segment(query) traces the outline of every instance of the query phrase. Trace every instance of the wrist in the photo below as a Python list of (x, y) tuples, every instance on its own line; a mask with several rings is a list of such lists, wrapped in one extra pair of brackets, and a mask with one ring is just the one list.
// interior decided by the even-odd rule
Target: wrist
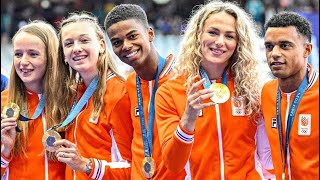
[(195, 121), (188, 121), (188, 119), (184, 117), (182, 117), (182, 119), (180, 121), (180, 126), (184, 129), (190, 132), (194, 132), (195, 128)]
[(1, 149), (1, 153), (4, 157), (9, 158), (10, 158), (11, 153), (12, 149), (12, 147), (4, 146), (6, 145), (2, 144)]
[(86, 174), (89, 175), (91, 173), (92, 169), (92, 160), (91, 159), (87, 159), (86, 165), (84, 166), (86, 166), (85, 169)]

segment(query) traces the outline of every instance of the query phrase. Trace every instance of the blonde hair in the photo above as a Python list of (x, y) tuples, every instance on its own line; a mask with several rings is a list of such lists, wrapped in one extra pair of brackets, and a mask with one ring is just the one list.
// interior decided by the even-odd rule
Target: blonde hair
[[(97, 88), (93, 94), (93, 99), (94, 109), (91, 118), (95, 119), (98, 117), (104, 104), (103, 105), (103, 100), (106, 89), (106, 81), (107, 73), (109, 70), (115, 74), (123, 80), (125, 79), (119, 72), (116, 65), (115, 61), (111, 55), (107, 47), (106, 43), (105, 32), (100, 26), (96, 17), (88, 12), (83, 11), (81, 12), (76, 12), (70, 13), (68, 17), (62, 20), (60, 24), (60, 29), (59, 36), (60, 40), (59, 51), (59, 58), (61, 62), (64, 62), (64, 55), (63, 51), (61, 33), (66, 25), (73, 23), (86, 22), (90, 24), (90, 27), (94, 28), (98, 39), (103, 40), (106, 48), (104, 52), (99, 54), (97, 65), (99, 78)], [(70, 102), (75, 92), (74, 85), (77, 83), (78, 79), (81, 80), (81, 78), (78, 73), (74, 69), (70, 68), (67, 64), (61, 63), (61, 67), (58, 68), (61, 74), (58, 84), (60, 84), (61, 89), (59, 91), (63, 96), (59, 97), (61, 104), (63, 107), (65, 116), (67, 115), (70, 109)]]
[[(56, 117), (60, 110), (58, 105), (57, 107), (56, 94), (55, 89), (57, 89), (57, 84), (51, 82), (57, 81), (58, 74), (58, 70), (57, 68), (59, 63), (58, 58), (58, 49), (59, 41), (54, 27), (48, 23), (44, 21), (39, 20), (35, 20), (30, 22), (18, 30), (13, 37), (12, 41), (14, 42), (16, 37), (19, 33), (24, 32), (38, 37), (44, 43), (47, 63), (42, 85), (43, 90), (43, 94), (46, 98), (44, 111), (46, 119), (46, 127), (50, 127), (58, 124), (60, 119)], [(10, 74), (9, 94), (8, 101), (17, 103), (21, 109), (24, 116), (30, 116), (26, 113), (28, 112), (28, 107), (26, 93), (26, 88), (23, 82), (18, 75), (15, 70), (14, 64), (12, 65), (11, 76)], [(14, 156), (22, 153), (25, 154), (28, 134), (29, 129), (28, 122), (17, 121), (18, 125), (22, 132), (17, 134), (15, 145), (13, 150)], [(50, 159), (55, 158), (51, 154)]]
[(245, 11), (235, 4), (230, 2), (212, 1), (204, 5), (197, 6), (197, 10), (193, 12), (191, 17), (185, 30), (180, 49), (174, 69), (175, 75), (177, 76), (182, 74), (186, 79), (185, 87), (190, 88), (196, 78), (200, 77), (199, 68), (202, 58), (201, 45), (200, 41), (204, 24), (210, 15), (222, 12), (228, 13), (236, 19), (236, 32), (239, 40), (235, 51), (230, 59), (228, 67), (231, 69), (231, 74), (234, 79), (235, 85), (235, 94), (238, 96), (243, 96), (246, 100), (246, 107), (249, 113), (255, 112), (255, 113), (260, 111), (260, 98), (261, 84), (257, 77), (259, 77), (257, 66), (258, 67), (259, 62), (255, 54), (255, 46), (257, 46), (258, 38), (257, 28), (255, 26), (252, 19)]

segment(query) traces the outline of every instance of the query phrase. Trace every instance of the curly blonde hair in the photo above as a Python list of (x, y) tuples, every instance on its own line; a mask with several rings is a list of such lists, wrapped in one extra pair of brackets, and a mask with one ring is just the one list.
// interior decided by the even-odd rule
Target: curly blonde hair
[[(68, 17), (62, 20), (60, 24), (60, 30), (58, 36), (60, 40), (59, 51), (59, 58), (61, 62), (64, 62), (64, 55), (63, 51), (61, 33), (66, 25), (73, 23), (83, 22), (87, 22), (91, 27), (95, 29), (98, 39), (103, 40), (106, 48), (104, 52), (99, 54), (98, 61), (97, 63), (99, 80), (98, 81), (97, 88), (93, 94), (93, 99), (94, 109), (91, 118), (95, 119), (98, 117), (104, 104), (103, 103), (103, 98), (106, 91), (106, 82), (107, 72), (111, 71), (123, 80), (125, 79), (119, 72), (116, 65), (115, 61), (112, 56), (107, 47), (106, 42), (105, 33), (99, 24), (98, 19), (92, 14), (88, 12), (83, 11), (81, 12), (76, 12), (70, 13)], [(61, 75), (58, 82), (61, 86), (58, 93), (62, 95), (58, 97), (60, 102), (61, 106), (63, 106), (64, 112), (62, 116), (66, 117), (71, 108), (70, 103), (74, 95), (75, 91), (75, 84), (77, 84), (77, 81), (81, 81), (82, 79), (78, 72), (71, 68), (69, 68), (68, 64), (62, 63), (59, 69)]]
[(185, 87), (186, 86), (188, 90), (194, 82), (195, 78), (200, 77), (199, 70), (200, 64), (202, 60), (201, 44), (200, 44), (203, 27), (210, 15), (222, 12), (228, 13), (236, 19), (236, 32), (239, 40), (235, 51), (229, 61), (228, 67), (231, 69), (231, 74), (234, 79), (235, 85), (235, 96), (243, 96), (246, 100), (246, 108), (249, 114), (255, 114), (260, 112), (260, 93), (262, 85), (258, 78), (259, 76), (258, 71), (259, 61), (255, 53), (256, 48), (258, 45), (258, 32), (257, 28), (253, 22), (252, 17), (237, 5), (231, 2), (211, 1), (206, 4), (197, 6), (193, 12), (184, 32), (179, 53), (177, 57), (177, 61), (175, 65), (174, 70), (176, 76), (183, 75), (186, 79)]
[[(56, 90), (58, 86), (55, 82), (58, 78), (58, 68), (59, 64), (58, 57), (58, 50), (59, 42), (55, 28), (50, 24), (44, 21), (39, 20), (35, 20), (30, 22), (26, 25), (20, 28), (15, 34), (12, 39), (13, 43), (17, 35), (23, 32), (33, 35), (39, 38), (43, 42), (45, 46), (46, 60), (46, 70), (43, 78), (42, 89), (42, 93), (46, 98), (44, 111), (46, 119), (46, 127), (51, 127), (59, 123), (61, 119), (56, 115), (61, 113), (61, 109), (59, 109), (58, 102), (56, 98)], [(23, 82), (20, 78), (16, 72), (14, 65), (12, 65), (11, 76), (10, 74), (9, 93), (8, 102), (14, 102), (22, 109), (22, 113), (24, 116), (28, 116), (28, 108), (26, 92), (26, 88)], [(17, 121), (18, 125), (22, 132), (17, 134), (15, 145), (13, 150), (14, 156), (25, 154), (26, 149), (26, 145), (28, 141), (28, 133), (29, 129), (34, 127), (30, 127), (28, 122)], [(55, 159), (54, 153), (49, 154), (49, 159)]]

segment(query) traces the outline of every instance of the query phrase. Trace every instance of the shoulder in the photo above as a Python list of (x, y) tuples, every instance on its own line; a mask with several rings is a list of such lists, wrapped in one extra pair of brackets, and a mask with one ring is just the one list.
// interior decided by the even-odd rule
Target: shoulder
[(169, 54), (166, 58), (166, 62), (165, 66), (162, 71), (160, 75), (160, 78), (162, 78), (170, 74), (171, 71), (176, 60), (176, 58), (172, 55), (174, 54)]
[(9, 91), (10, 90), (6, 89), (5, 90), (1, 92), (1, 110), (7, 102), (8, 101)]
[(262, 90), (263, 93), (270, 90), (277, 90), (278, 86), (278, 81), (277, 79), (273, 79), (269, 81), (264, 84)]
[(162, 84), (157, 91), (157, 93), (161, 94), (162, 93), (166, 93), (173, 94), (181, 92), (185, 92), (185, 88), (184, 84), (185, 80), (184, 81), (183, 77), (179, 76), (180, 77), (172, 77)]

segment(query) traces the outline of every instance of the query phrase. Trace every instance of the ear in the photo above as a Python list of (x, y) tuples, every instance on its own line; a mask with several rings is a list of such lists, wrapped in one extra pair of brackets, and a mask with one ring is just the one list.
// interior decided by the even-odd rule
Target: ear
[(105, 40), (101, 39), (100, 41), (100, 45), (99, 54), (100, 54), (104, 53), (106, 49), (106, 45)]
[(147, 31), (148, 31), (149, 41), (149, 42), (153, 42), (154, 40), (155, 35), (154, 31), (150, 26)]
[(303, 57), (305, 58), (309, 58), (307, 57), (311, 54), (312, 48), (312, 44), (310, 43), (306, 43), (304, 46), (304, 52)]

